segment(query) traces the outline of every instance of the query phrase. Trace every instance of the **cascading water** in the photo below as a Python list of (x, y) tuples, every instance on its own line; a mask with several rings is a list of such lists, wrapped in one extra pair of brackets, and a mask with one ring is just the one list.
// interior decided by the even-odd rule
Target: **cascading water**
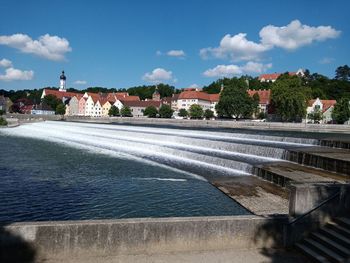
[(100, 153), (104, 152), (108, 154), (117, 153), (135, 157), (139, 161), (146, 160), (203, 176), (223, 176), (246, 175), (252, 173), (252, 165), (281, 161), (286, 148), (310, 146), (315, 143), (315, 140), (286, 137), (232, 133), (172, 129), (128, 126), (56, 122), (46, 122), (25, 125), (9, 130), (4, 130), (3, 133), (46, 140), (81, 148), (86, 148)]
[(305, 147), (315, 144), (316, 140), (254, 134), (144, 127), (122, 125), (58, 122), (43, 122), (22, 125), (12, 129), (0, 129), (0, 204), (0, 221), (18, 221), (61, 220), (138, 217), (191, 216), (248, 214), (249, 212), (206, 182), (205, 178), (210, 179), (219, 177), (248, 176), (254, 172), (253, 166), (277, 162), (281, 162), (286, 149)]

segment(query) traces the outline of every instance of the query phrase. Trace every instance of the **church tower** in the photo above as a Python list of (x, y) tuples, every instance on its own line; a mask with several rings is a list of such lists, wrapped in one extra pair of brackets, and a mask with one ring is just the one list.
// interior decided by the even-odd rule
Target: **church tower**
[(156, 86), (155, 90), (152, 96), (152, 100), (156, 101), (160, 101), (160, 94), (158, 90), (158, 87)]
[(66, 77), (64, 73), (64, 71), (62, 71), (62, 73), (60, 77), (60, 86), (59, 91), (64, 92), (66, 92)]

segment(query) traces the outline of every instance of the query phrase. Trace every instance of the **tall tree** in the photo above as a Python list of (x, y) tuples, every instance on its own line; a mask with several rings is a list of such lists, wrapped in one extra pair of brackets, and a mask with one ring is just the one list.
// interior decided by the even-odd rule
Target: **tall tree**
[(55, 96), (50, 94), (50, 95), (45, 96), (42, 101), (42, 103), (46, 103), (49, 106), (54, 110), (56, 110), (57, 106), (63, 102)]
[(221, 93), (219, 101), (216, 107), (217, 112), (220, 117), (224, 117), (233, 118), (231, 117), (239, 118), (250, 117), (252, 114), (254, 109), (253, 100), (248, 94), (247, 89), (247, 82), (243, 79), (232, 78), (229, 85), (225, 86), (224, 90)]
[(347, 98), (341, 98), (334, 107), (332, 114), (332, 117), (337, 123), (342, 124), (349, 120), (350, 118), (350, 108), (349, 99)]
[(281, 117), (282, 121), (301, 121), (304, 116), (305, 118), (306, 112), (307, 102), (310, 91), (307, 87), (301, 85), (301, 79), (296, 76), (289, 76), (288, 74), (284, 74), (281, 76), (273, 83), (272, 88), (272, 102), (277, 114)]
[(336, 70), (336, 72), (335, 79), (339, 80), (348, 81), (350, 80), (350, 67), (347, 65), (343, 65), (345, 66), (339, 66)]

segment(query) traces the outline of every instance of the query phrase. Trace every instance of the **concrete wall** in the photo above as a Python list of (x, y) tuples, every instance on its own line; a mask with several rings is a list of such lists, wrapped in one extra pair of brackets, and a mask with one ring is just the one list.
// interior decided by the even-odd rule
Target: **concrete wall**
[(344, 185), (340, 184), (320, 183), (290, 183), (292, 184), (288, 187), (290, 191), (289, 200), (289, 215), (293, 217), (299, 216), (309, 211), (314, 208), (323, 201), (329, 198), (333, 195), (340, 191), (340, 188)]
[(34, 249), (39, 258), (44, 259), (83, 257), (99, 257), (128, 254), (177, 252), (182, 251), (195, 251), (250, 248), (278, 246), (283, 246), (283, 227), (287, 217), (275, 218), (263, 218), (255, 216), (230, 216), (226, 217), (203, 217), (181, 218), (139, 219), (105, 220), (25, 223), (16, 223), (4, 226), (0, 234), (0, 248), (16, 246), (14, 242), (9, 242), (10, 237), (16, 237), (15, 240), (21, 240)]

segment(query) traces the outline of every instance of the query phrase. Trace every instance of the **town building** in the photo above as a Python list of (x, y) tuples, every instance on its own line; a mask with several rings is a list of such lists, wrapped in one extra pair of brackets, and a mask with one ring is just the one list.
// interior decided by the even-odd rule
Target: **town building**
[(11, 100), (10, 99), (10, 98), (3, 96), (5, 95), (0, 95), (0, 110), (5, 112), (9, 112), (10, 108), (13, 104)]
[(31, 111), (31, 114), (36, 115), (54, 115), (55, 113), (55, 111), (48, 105), (44, 103), (42, 103), (38, 105), (34, 105)]
[(253, 97), (255, 93), (256, 94), (259, 96), (259, 106), (258, 104), (259, 112), (269, 113), (268, 112), (269, 106), (271, 102), (271, 91), (270, 89), (264, 90), (250, 90), (249, 88), (248, 93), (250, 97)]
[(60, 77), (60, 86), (59, 91), (62, 92), (66, 92), (66, 77), (64, 73), (64, 71), (62, 71), (62, 73)]
[(318, 98), (317, 98), (313, 100), (309, 100), (308, 103), (307, 111), (306, 122), (313, 122), (308, 117), (310, 113), (315, 113), (313, 112), (320, 111), (322, 114), (323, 119), (319, 122), (321, 123), (328, 123), (332, 121), (332, 114), (334, 107), (336, 103), (336, 100), (321, 100)]
[[(275, 82), (280, 75), (285, 74), (283, 73), (273, 73), (271, 74), (261, 74), (258, 79), (259, 79), (260, 82)], [(289, 72), (287, 73), (291, 76), (295, 76), (296, 75), (300, 77), (303, 77), (305, 74), (303, 69), (299, 69), (295, 72)]]
[(147, 107), (152, 106), (153, 106), (159, 110), (160, 106), (161, 108), (162, 103), (161, 101), (147, 100), (143, 101), (123, 101), (123, 105), (129, 107), (131, 110), (132, 116), (135, 117), (144, 117), (144, 111)]

